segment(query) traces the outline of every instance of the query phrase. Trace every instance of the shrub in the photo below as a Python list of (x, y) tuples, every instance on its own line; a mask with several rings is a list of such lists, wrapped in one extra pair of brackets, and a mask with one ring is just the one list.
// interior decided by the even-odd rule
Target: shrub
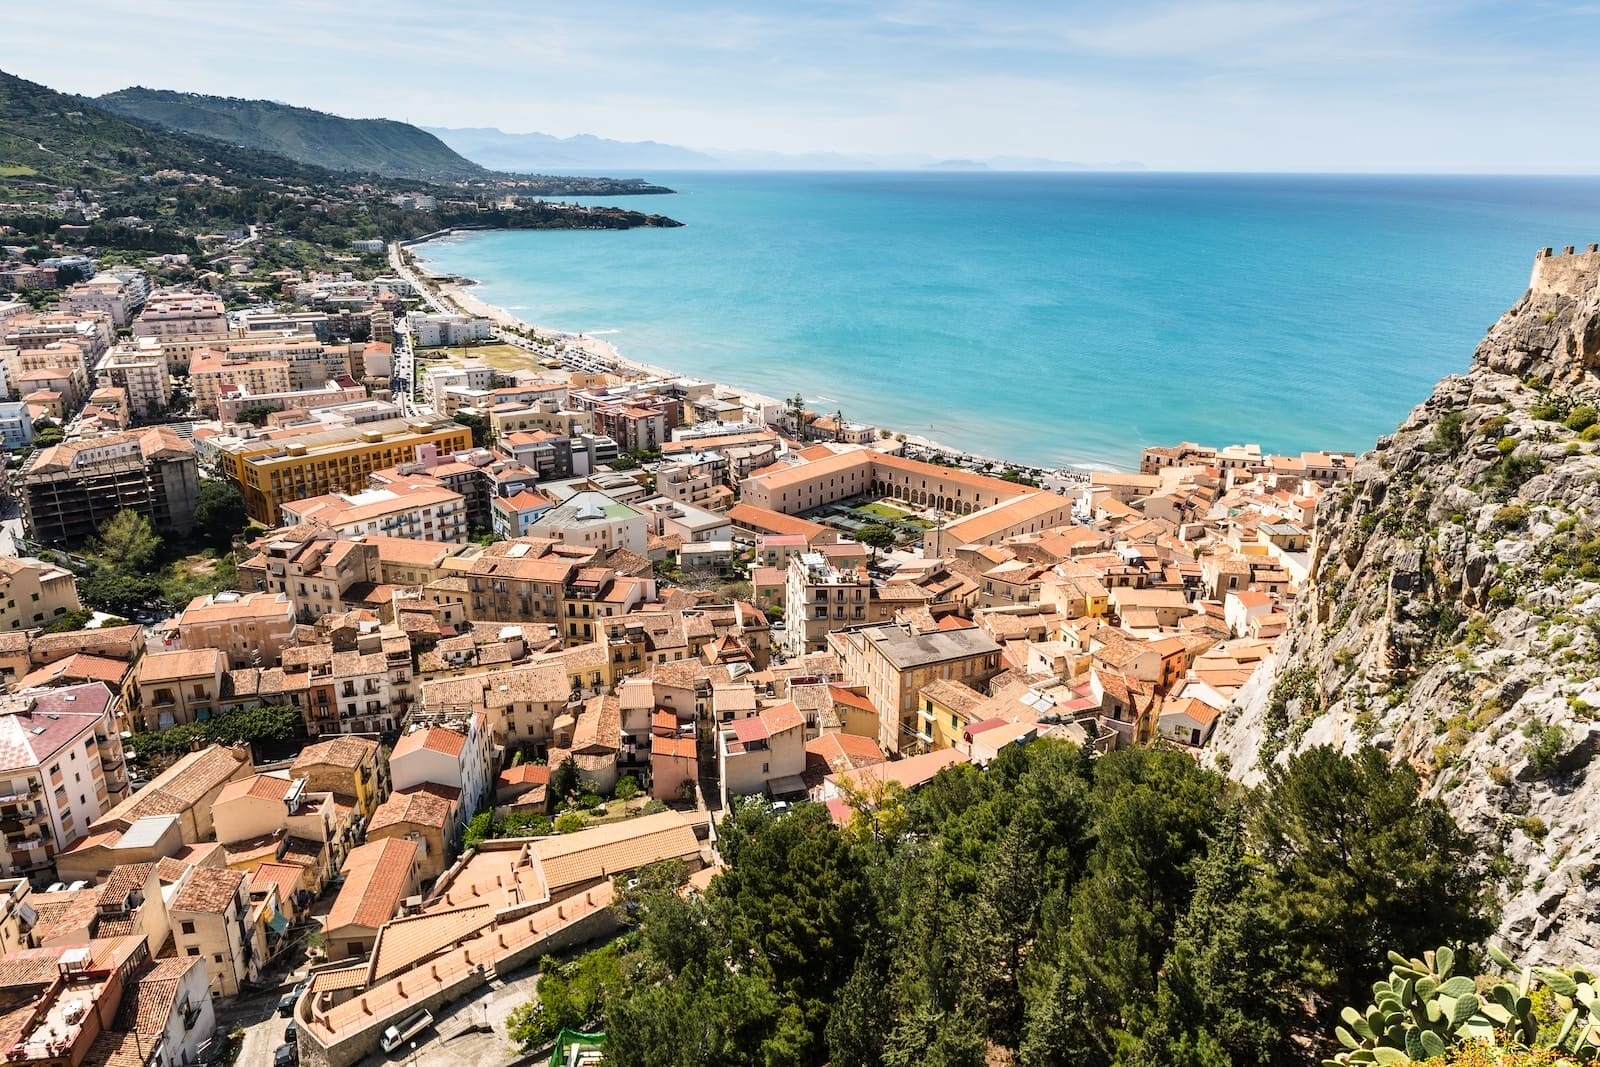
[(585, 793), (578, 797), (577, 802), (578, 807), (586, 811), (592, 811), (596, 808), (603, 802), (603, 798), (594, 793)]
[(575, 810), (568, 810), (559, 814), (554, 821), (554, 829), (556, 833), (563, 834), (575, 832), (583, 829), (587, 821), (583, 813)]
[(1520, 827), (1525, 835), (1536, 841), (1541, 841), (1547, 836), (1548, 828), (1543, 819), (1537, 816), (1528, 816), (1521, 821)]
[(1462, 429), (1466, 414), (1458, 409), (1445, 413), (1435, 425), (1433, 438), (1429, 446), (1431, 452), (1456, 453), (1465, 441)]
[(638, 779), (632, 775), (625, 775), (619, 779), (613, 791), (614, 797), (619, 800), (626, 801), (636, 797), (640, 791)]
[(1579, 404), (1572, 408), (1564, 421), (1567, 428), (1574, 431), (1584, 431), (1600, 423), (1600, 413), (1593, 404)]
[(1526, 751), (1530, 766), (1538, 776), (1547, 776), (1555, 772), (1566, 749), (1567, 737), (1565, 729), (1558, 725), (1548, 725), (1535, 720), (1528, 723), (1523, 729), (1530, 742)]
[(1492, 520), (1495, 527), (1502, 529), (1519, 529), (1525, 526), (1528, 516), (1528, 511), (1526, 507), (1520, 504), (1509, 504), (1497, 510)]

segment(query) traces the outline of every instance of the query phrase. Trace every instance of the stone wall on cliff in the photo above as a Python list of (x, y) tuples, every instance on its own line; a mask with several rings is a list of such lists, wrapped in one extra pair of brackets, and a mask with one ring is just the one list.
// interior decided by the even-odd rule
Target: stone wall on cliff
[(1267, 666), (1226, 716), (1206, 757), (1247, 783), (1259, 781), (1264, 764), (1305, 746), (1374, 744), (1411, 763), (1492, 856), (1486, 872), (1500, 886), (1501, 939), (1534, 961), (1600, 961), (1600, 677), (1600, 304), (1600, 255), (1540, 256), (1530, 290), (1488, 331), (1466, 374), (1444, 378), (1399, 428), (1361, 458), (1351, 485), (1328, 495), (1320, 514), (1313, 581), (1294, 608), (1293, 624)]

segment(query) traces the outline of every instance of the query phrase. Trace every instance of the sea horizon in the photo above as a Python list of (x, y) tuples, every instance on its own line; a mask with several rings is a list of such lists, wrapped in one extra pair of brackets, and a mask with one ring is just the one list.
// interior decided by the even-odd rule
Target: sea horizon
[(1427, 395), (1437, 377), (1464, 370), (1481, 334), (1524, 289), (1535, 251), (1599, 237), (1600, 179), (1568, 175), (1261, 174), (1148, 171), (682, 171), (649, 175), (678, 194), (574, 199), (664, 213), (687, 223), (679, 230), (460, 233), (413, 250), (430, 269), (472, 278), (474, 296), (539, 326), (606, 338), (627, 358), (777, 397), (801, 391), (811, 406), (985, 455), (1047, 467), (1135, 466), (1142, 447), (1193, 439), (1205, 444), (1255, 443), (1270, 451), (1366, 450)]

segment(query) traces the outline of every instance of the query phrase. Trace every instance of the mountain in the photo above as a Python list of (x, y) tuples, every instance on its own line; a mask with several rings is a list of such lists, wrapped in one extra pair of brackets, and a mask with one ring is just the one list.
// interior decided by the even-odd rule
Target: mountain
[(431, 128), (427, 131), (458, 152), (488, 167), (516, 173), (542, 172), (592, 168), (618, 168), (701, 169), (720, 165), (714, 157), (694, 150), (652, 141), (625, 142), (584, 135), (563, 138), (541, 133), (512, 134), (493, 128)]
[(0, 71), (0, 179), (35, 180), (56, 184), (98, 186), (123, 183), (167, 169), (218, 176), (312, 180), (329, 177), (328, 171), (264, 152), (206, 140), (112, 114), (82, 100)]
[(585, 135), (562, 138), (542, 133), (507, 133), (495, 128), (425, 128), (456, 151), (488, 167), (511, 172), (559, 172), (588, 169), (681, 170), (957, 170), (1037, 171), (1142, 170), (1140, 163), (1077, 163), (1034, 157), (1000, 156), (974, 160), (943, 160), (924, 154), (861, 155), (833, 152), (789, 153), (749, 149), (695, 149), (652, 141), (626, 142)]
[(1349, 485), (1324, 497), (1310, 586), (1295, 609), (1294, 625), (1213, 738), (1210, 758), (1247, 782), (1260, 781), (1263, 766), (1289, 751), (1325, 743), (1349, 750), (1368, 741), (1423, 772), (1429, 794), (1442, 798), (1459, 823), (1500, 855), (1492, 869), (1504, 887), (1499, 938), (1539, 963), (1600, 955), (1600, 763), (1600, 410), (1600, 250), (1537, 258), (1529, 291), (1486, 333), (1466, 374), (1445, 378), (1396, 430), (1360, 459)]
[(359, 172), (426, 181), (445, 181), (486, 177), (484, 168), (460, 155), (430, 133), (409, 124), (385, 119), (352, 119), (281, 103), (132, 87), (93, 99), (95, 106), (144, 122), (226, 143), (272, 152), (290, 159), (335, 170)]

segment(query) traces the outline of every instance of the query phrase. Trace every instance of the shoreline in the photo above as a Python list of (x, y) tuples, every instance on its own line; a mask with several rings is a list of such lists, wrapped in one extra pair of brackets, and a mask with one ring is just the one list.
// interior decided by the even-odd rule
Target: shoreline
[[(525, 332), (554, 341), (554, 355), (559, 358), (575, 347), (588, 360), (627, 378), (693, 378), (710, 382), (717, 390), (726, 390), (763, 403), (785, 406), (784, 401), (754, 390), (654, 365), (628, 356), (610, 342), (590, 334), (547, 327), (521, 319), (501, 306), (486, 302), (469, 291), (478, 281), (462, 275), (436, 273), (415, 250), (430, 242), (457, 235), (458, 230), (446, 230), (399, 244), (402, 251), (413, 251), (415, 273), (434, 288), (428, 295), (436, 302), (452, 304), (460, 312), (489, 319), (500, 330), (514, 335), (500, 338), (525, 349), (530, 344), (515, 334)], [(906, 446), (905, 451), (920, 450), (924, 455), (937, 454), (954, 461), (956, 465), (975, 470), (988, 468), (1013, 469), (1051, 489), (1087, 484), (1091, 470), (1120, 470), (1116, 466), (1083, 464), (1053, 468), (987, 455), (955, 447), (920, 434), (902, 431), (887, 425), (872, 423), (876, 429), (890, 433), (892, 442)]]

